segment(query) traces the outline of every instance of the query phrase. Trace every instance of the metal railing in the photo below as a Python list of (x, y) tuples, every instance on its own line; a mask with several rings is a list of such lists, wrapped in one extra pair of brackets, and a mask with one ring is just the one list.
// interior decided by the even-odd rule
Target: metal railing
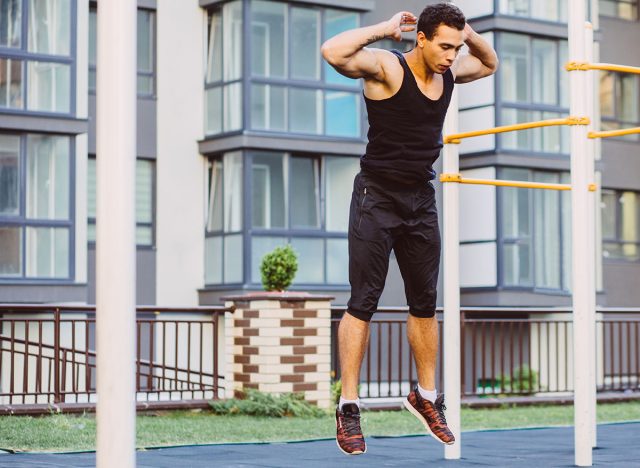
[[(573, 393), (573, 355), (571, 310), (567, 308), (478, 308), (462, 307), (461, 312), (462, 397), (495, 396), (556, 395)], [(407, 394), (411, 387), (417, 383), (417, 375), (411, 350), (406, 339), (406, 308), (380, 308), (371, 322), (371, 335), (361, 369), (359, 394), (361, 398), (396, 398)], [(640, 391), (640, 309), (610, 309), (598, 309), (596, 345), (597, 349), (597, 383), (599, 391)], [(340, 378), (337, 338), (337, 328), (345, 308), (332, 308), (332, 375), (336, 381)], [(439, 352), (436, 375), (437, 389), (443, 389), (443, 354)], [(441, 350), (446, 339), (442, 334), (442, 310), (438, 311)]]
[[(95, 306), (21, 305), (0, 305), (0, 412), (14, 411), (16, 406), (33, 408), (36, 412), (39, 407), (72, 405), (76, 409), (93, 407), (96, 400)], [(136, 383), (137, 401), (145, 406), (179, 407), (218, 398), (224, 377), (219, 372), (219, 363), (223, 352), (220, 336), (220, 316), (230, 310), (222, 307), (171, 308), (153, 307), (138, 307), (136, 323)]]

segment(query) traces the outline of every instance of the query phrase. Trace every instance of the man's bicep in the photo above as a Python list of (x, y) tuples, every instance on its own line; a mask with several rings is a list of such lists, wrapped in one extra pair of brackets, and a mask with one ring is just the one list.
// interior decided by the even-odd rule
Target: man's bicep
[(338, 72), (348, 77), (353, 78), (378, 79), (385, 75), (380, 58), (378, 49), (363, 48), (351, 57), (350, 60), (343, 65), (335, 67)]
[(474, 56), (469, 54), (469, 55), (460, 56), (454, 65), (452, 72), (454, 73), (456, 83), (467, 83), (493, 74), (492, 70), (483, 64), (481, 60)]

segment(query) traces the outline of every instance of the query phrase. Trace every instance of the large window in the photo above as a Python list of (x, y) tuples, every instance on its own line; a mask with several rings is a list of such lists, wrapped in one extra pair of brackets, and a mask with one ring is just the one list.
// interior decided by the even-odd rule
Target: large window
[[(601, 124), (602, 129), (609, 130), (640, 126), (640, 80), (638, 76), (621, 74), (609, 72), (602, 72), (600, 75), (600, 90)], [(621, 138), (633, 141), (638, 141), (639, 135), (628, 135)]]
[(602, 190), (602, 213), (603, 253), (604, 257), (610, 259), (622, 259), (632, 261), (640, 261), (640, 193), (629, 191)]
[[(259, 265), (263, 256), (278, 246), (290, 243), (299, 255), (299, 267), (294, 284), (323, 284), (344, 285), (348, 284), (348, 250), (347, 241), (348, 213), (354, 176), (359, 168), (358, 158), (337, 156), (318, 156), (262, 152), (254, 152), (246, 156), (247, 167), (242, 167), (242, 153), (229, 153), (210, 161), (209, 208), (206, 237), (206, 284), (260, 283)], [(243, 205), (243, 181), (250, 178), (250, 185), (245, 192), (248, 198)], [(243, 233), (248, 236), (247, 248), (243, 249)], [(243, 219), (248, 219), (251, 225), (243, 227)], [(244, 271), (244, 264), (249, 264), (249, 270)], [(244, 262), (243, 251), (248, 257)], [(244, 218), (245, 209), (248, 217)]]
[(629, 20), (638, 20), (638, 0), (600, 0), (599, 5), (599, 11), (601, 15), (619, 18)]
[(74, 61), (71, 55), (72, 33), (71, 21), (74, 2), (70, 0), (0, 0), (0, 109), (24, 110), (35, 112), (67, 114), (73, 113), (72, 70)]
[(71, 139), (67, 137), (32, 134), (24, 135), (0, 134), (0, 279), (70, 279), (72, 275), (71, 263), (72, 241), (72, 211), (71, 180), (72, 156)]
[[(570, 231), (570, 198), (567, 193), (555, 191), (509, 188), (499, 188), (501, 235), (501, 285), (507, 287), (519, 287), (554, 290), (570, 290)], [(565, 183), (568, 178), (567, 174), (520, 169), (504, 168), (499, 171), (500, 179), (541, 182), (546, 183)]]
[(567, 22), (567, 10), (568, 4), (567, 0), (500, 0), (500, 11), (502, 14), (525, 17), (556, 22)]
[[(155, 93), (155, 12), (151, 10), (139, 9), (137, 12), (137, 90), (138, 96), (153, 96)], [(97, 11), (96, 7), (92, 6), (89, 15), (89, 89), (92, 93), (96, 91), (97, 37)]]
[[(136, 245), (143, 247), (150, 247), (154, 245), (155, 182), (155, 162), (151, 160), (139, 159), (136, 162), (135, 214), (136, 224)], [(88, 161), (87, 188), (88, 238), (88, 242), (96, 242), (96, 161), (95, 157), (90, 157)]]
[[(567, 59), (568, 54), (566, 41), (544, 39), (518, 34), (505, 33), (498, 36), (501, 61), (500, 72), (500, 104), (499, 125), (506, 125), (544, 119), (560, 118), (567, 115), (569, 106), (568, 75), (562, 68)], [(503, 134), (498, 137), (502, 148), (512, 150), (534, 151), (544, 153), (569, 153), (569, 130), (565, 127), (547, 127), (545, 128)]]

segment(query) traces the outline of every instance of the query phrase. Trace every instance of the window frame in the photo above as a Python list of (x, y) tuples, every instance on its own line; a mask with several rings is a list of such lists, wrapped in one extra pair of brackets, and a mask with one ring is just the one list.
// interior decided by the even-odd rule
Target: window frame
[[(602, 188), (603, 195), (606, 193), (614, 194), (616, 200), (615, 209), (615, 238), (609, 238), (604, 236), (604, 226), (602, 226), (602, 243), (603, 261), (611, 262), (613, 263), (618, 262), (632, 264), (640, 263), (640, 192), (633, 190), (628, 190), (612, 189)], [(628, 241), (622, 240), (623, 212), (621, 204), (619, 201), (623, 193), (630, 193), (634, 193), (638, 201), (638, 213), (637, 211), (638, 221), (637, 231), (638, 241)], [(634, 259), (625, 257), (612, 257), (604, 255), (605, 248), (605, 244), (614, 244), (621, 247), (625, 245), (636, 245), (639, 252), (638, 257)], [(604, 216), (602, 218), (604, 222)]]

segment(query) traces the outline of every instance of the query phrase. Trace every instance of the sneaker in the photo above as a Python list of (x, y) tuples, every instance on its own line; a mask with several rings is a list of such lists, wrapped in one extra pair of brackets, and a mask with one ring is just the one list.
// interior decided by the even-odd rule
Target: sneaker
[(336, 441), (339, 448), (342, 452), (348, 455), (357, 455), (366, 453), (366, 446), (360, 424), (360, 412), (358, 406), (353, 403), (348, 403), (343, 405), (342, 410), (338, 407), (336, 410), (336, 422), (337, 430)]
[(440, 393), (434, 404), (421, 396), (416, 386), (404, 402), (404, 406), (415, 416), (421, 421), (429, 434), (443, 444), (452, 445), (455, 441), (453, 434), (448, 428), (444, 412), (446, 408), (444, 404), (444, 395)]

